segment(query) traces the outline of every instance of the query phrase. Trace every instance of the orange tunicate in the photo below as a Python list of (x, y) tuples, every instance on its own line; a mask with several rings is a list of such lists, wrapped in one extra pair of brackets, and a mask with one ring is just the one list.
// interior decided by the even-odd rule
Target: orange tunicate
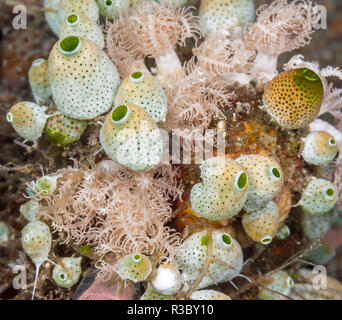
[(299, 68), (286, 71), (281, 73), (269, 82), (264, 92), (263, 101), (266, 111), (283, 127), (287, 129), (296, 129), (304, 127), (310, 124), (318, 114), (322, 103), (324, 92), (322, 80), (320, 78), (315, 72), (307, 68)]

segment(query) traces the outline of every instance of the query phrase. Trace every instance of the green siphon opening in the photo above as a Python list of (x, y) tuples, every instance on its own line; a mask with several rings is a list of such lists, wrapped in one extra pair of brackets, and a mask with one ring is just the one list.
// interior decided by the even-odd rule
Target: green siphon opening
[(272, 240), (272, 238), (267, 236), (265, 237), (262, 239), (261, 238), (261, 243), (265, 244), (269, 244)]
[(330, 188), (326, 190), (326, 194), (329, 196), (333, 196), (334, 194), (334, 190)]
[(134, 255), (134, 260), (137, 262), (139, 262), (141, 258), (142, 257), (138, 254)]
[(329, 144), (332, 146), (335, 146), (336, 145), (336, 141), (334, 139), (330, 138), (329, 140)]
[(126, 115), (128, 111), (128, 110), (127, 106), (123, 105), (120, 105), (113, 110), (112, 115), (112, 120), (115, 122), (117, 122), (123, 119)]
[(276, 168), (274, 168), (272, 169), (272, 173), (278, 180), (281, 176), (280, 171)]
[(69, 36), (65, 38), (60, 42), (60, 46), (62, 50), (67, 52), (71, 52), (76, 49), (79, 44), (80, 41), (78, 37), (74, 36)]
[(108, 0), (106, 2), (105, 0), (105, 4), (108, 6), (111, 6), (112, 5), (112, 1)]
[(311, 81), (315, 81), (319, 80), (319, 76), (313, 71), (309, 69), (305, 68), (304, 67), (303, 73), (304, 77), (308, 80)]
[(223, 242), (227, 244), (228, 245), (229, 245), (233, 242), (232, 241), (231, 237), (227, 234), (223, 234), (222, 237)]
[(66, 279), (65, 278), (65, 276), (62, 272), (62, 274), (60, 274), (59, 278), (62, 280)]
[(238, 179), (237, 184), (240, 189), (242, 189), (246, 186), (247, 182), (247, 174), (244, 172), (243, 172), (239, 175)]
[(70, 23), (74, 23), (78, 20), (78, 16), (74, 14), (70, 15), (69, 15), (67, 19), (68, 22)]
[(143, 74), (141, 73), (143, 72), (138, 71), (131, 74), (131, 76), (132, 78), (137, 79), (141, 78)]
[(208, 238), (205, 234), (203, 237), (202, 235), (201, 241), (201, 245), (202, 245), (206, 246), (208, 243)]

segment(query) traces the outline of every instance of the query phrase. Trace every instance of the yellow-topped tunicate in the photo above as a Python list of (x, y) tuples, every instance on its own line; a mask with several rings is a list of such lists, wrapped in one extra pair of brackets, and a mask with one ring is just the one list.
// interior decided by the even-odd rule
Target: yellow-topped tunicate
[(296, 129), (304, 127), (310, 124), (315, 119), (318, 114), (322, 104), (324, 93), (323, 83), (320, 77), (313, 71), (307, 68), (298, 68), (282, 72), (270, 81), (266, 87), (263, 97), (263, 100), (266, 111), (284, 128), (289, 129)]

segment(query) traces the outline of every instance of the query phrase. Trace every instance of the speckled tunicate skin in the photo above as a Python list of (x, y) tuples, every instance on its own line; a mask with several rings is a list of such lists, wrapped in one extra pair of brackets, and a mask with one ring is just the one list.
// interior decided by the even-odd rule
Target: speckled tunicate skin
[(161, 294), (154, 290), (151, 284), (149, 283), (147, 288), (143, 295), (140, 298), (140, 300), (174, 300), (176, 299), (172, 296), (174, 295), (165, 295)]
[(47, 138), (51, 143), (59, 145), (66, 145), (74, 142), (78, 140), (84, 132), (87, 126), (87, 122), (84, 120), (80, 120), (72, 119), (64, 115), (57, 115), (50, 117), (47, 121), (45, 128), (45, 133)]
[(132, 75), (126, 77), (122, 82), (119, 87), (118, 92), (115, 99), (115, 105), (125, 104), (129, 103), (137, 105), (145, 109), (149, 114), (153, 120), (157, 123), (161, 121), (165, 121), (167, 110), (167, 98), (165, 92), (163, 88), (155, 78), (151, 75), (145, 72), (141, 72), (142, 76), (137, 80), (131, 77)]
[(80, 14), (84, 14), (89, 17), (89, 18), (95, 22), (97, 22), (99, 18), (99, 9), (95, 0), (60, 0), (59, 9), (58, 13), (60, 21), (62, 21), (68, 16), (75, 13)]
[[(268, 278), (265, 281), (261, 282), (262, 285), (274, 291), (280, 292), (281, 293), (287, 296), (290, 294), (291, 290), (291, 286), (289, 286), (288, 282), (291, 278), (287, 272), (283, 271), (277, 271), (274, 273)], [(262, 300), (286, 300), (286, 298), (280, 295), (267, 290), (260, 287), (259, 290), (259, 298)]]
[(98, 45), (100, 49), (104, 49), (104, 38), (102, 30), (100, 26), (96, 22), (92, 20), (87, 16), (83, 14), (77, 13), (78, 20), (71, 23), (67, 21), (69, 16), (62, 20), (60, 29), (59, 34), (59, 39), (63, 39), (68, 36), (73, 35), (86, 38), (92, 41)]
[(232, 217), (238, 213), (243, 207), (247, 198), (248, 190), (248, 178), (245, 186), (241, 189), (236, 187), (236, 180), (244, 170), (242, 166), (237, 162), (228, 158), (220, 157), (216, 157), (204, 161), (201, 167), (201, 175), (203, 182), (197, 184), (192, 188), (190, 197), (192, 208), (194, 211), (203, 217), (210, 220), (223, 220)]
[(159, 163), (161, 159), (163, 150), (163, 142), (158, 127), (145, 110), (138, 106), (131, 104), (127, 104), (129, 110), (129, 115), (123, 123), (115, 125), (112, 121), (112, 113), (115, 109), (107, 115), (105, 122), (100, 131), (100, 141), (103, 148), (106, 153), (111, 159), (132, 170), (137, 171), (145, 171), (150, 169)]
[[(230, 246), (224, 246), (220, 240), (224, 233), (215, 229), (212, 233), (213, 241), (213, 257), (226, 263), (235, 269), (228, 269), (224, 266), (216, 263), (212, 263), (209, 268), (209, 272), (213, 276), (217, 283), (223, 283), (229, 281), (239, 274), (242, 268), (243, 262), (243, 255), (241, 247), (237, 241), (233, 238)], [(202, 238), (206, 236), (206, 231), (204, 230), (192, 234), (181, 244), (179, 252), (176, 256), (177, 263), (182, 270), (183, 281), (187, 281), (191, 283), (195, 281), (204, 265), (206, 258), (207, 246), (203, 243)], [(204, 276), (198, 287), (198, 289), (204, 288), (215, 283), (213, 281), (209, 276)]]
[(242, 218), (242, 224), (246, 232), (254, 241), (259, 242), (265, 237), (273, 238), (276, 234), (279, 226), (279, 214), (278, 209), (276, 205), (273, 201), (269, 201), (266, 205), (259, 209), (255, 211), (249, 213), (245, 213)]
[(27, 224), (21, 231), (22, 237), (21, 241), (23, 249), (26, 253), (32, 260), (36, 264), (40, 264), (44, 262), (47, 258), (51, 247), (52, 238), (50, 230), (48, 226), (43, 222), (37, 220)]
[(65, 258), (61, 258), (58, 263), (54, 267), (52, 272), (52, 276), (57, 285), (64, 288), (70, 288), (79, 281), (79, 279), (82, 273), (81, 263), (82, 257), (76, 258), (71, 258), (67, 257)]
[[(144, 255), (139, 253), (129, 255), (125, 256), (120, 262), (118, 269), (118, 274), (120, 278), (124, 280), (128, 279), (135, 282), (145, 281), (152, 271), (152, 266), (150, 261), (148, 257)], [(133, 259), (136, 255), (141, 257), (140, 261), (136, 261)]]
[(200, 290), (192, 293), (190, 297), (192, 301), (193, 300), (231, 300), (231, 298), (225, 294), (221, 292), (214, 290)]
[(315, 119), (319, 112), (323, 99), (324, 91), (322, 81), (318, 75), (308, 68), (299, 68), (297, 69), (289, 70), (281, 73), (271, 80), (266, 87), (263, 97), (263, 100), (266, 111), (279, 123), (279, 125), (287, 129), (296, 129), (304, 127), (310, 124)]
[(10, 122), (16, 133), (25, 139), (30, 141), (37, 142), (38, 138), (42, 135), (45, 124), (48, 117), (45, 113), (45, 108), (38, 105), (36, 103), (24, 101), (25, 102), (20, 102), (11, 107), (9, 113), (13, 116), (13, 120), (14, 121)]
[(31, 222), (32, 221), (37, 220), (37, 215), (39, 211), (39, 202), (33, 199), (31, 199), (31, 200), (20, 206), (20, 212), (27, 220)]
[(99, 12), (101, 16), (111, 19), (118, 18), (127, 10), (130, 4), (130, 0), (97, 0), (97, 4), (99, 8)]
[(48, 61), (44, 59), (36, 59), (32, 64), (29, 71), (28, 76), (30, 85), (34, 99), (37, 104), (42, 105), (48, 102), (52, 95), (51, 91), (49, 78), (48, 73)]
[[(335, 205), (338, 199), (338, 190), (336, 186), (328, 180), (322, 179), (314, 179), (310, 181), (310, 182), (303, 192), (301, 198), (300, 203), (303, 209), (308, 212), (312, 214), (323, 214), (331, 210)], [(327, 195), (327, 190), (332, 190), (332, 195)]]
[(199, 12), (200, 16), (199, 21), (202, 31), (206, 34), (216, 32), (222, 30), (233, 31), (237, 27), (243, 27), (245, 24), (253, 22), (255, 19), (255, 9), (253, 0), (201, 0), (200, 10)]
[(116, 68), (103, 51), (93, 42), (83, 37), (79, 37), (81, 44), (79, 51), (70, 55), (63, 54), (59, 48), (61, 40), (56, 43), (50, 53), (49, 60), (49, 75), (53, 98), (57, 107), (60, 112), (73, 119), (85, 120), (94, 118), (106, 112), (112, 107), (119, 83), (119, 75)]
[[(55, 35), (58, 37), (60, 26), (60, 19), (57, 12), (46, 11), (44, 12), (45, 18), (49, 26)], [(60, 0), (44, 0), (44, 8), (49, 8), (54, 10), (57, 11), (59, 10), (59, 6)]]
[[(269, 157), (256, 154), (252, 154), (250, 155), (244, 155), (236, 159), (236, 160), (247, 172), (249, 179), (249, 187), (247, 199), (244, 208), (247, 212), (252, 212), (262, 207), (269, 201), (273, 199), (282, 188), (284, 181), (284, 175), (281, 167), (277, 161)], [(275, 177), (272, 173), (272, 168), (276, 168), (280, 174), (280, 178)]]
[(58, 176), (43, 176), (37, 180), (35, 184), (37, 191), (47, 195), (53, 194), (52, 193), (56, 190), (57, 186), (57, 182)]
[(316, 131), (318, 132), (313, 132), (308, 135), (305, 139), (305, 144), (302, 153), (303, 159), (309, 164), (320, 166), (329, 164), (335, 157), (338, 151), (338, 147), (335, 139), (332, 135), (327, 132), (321, 131)]

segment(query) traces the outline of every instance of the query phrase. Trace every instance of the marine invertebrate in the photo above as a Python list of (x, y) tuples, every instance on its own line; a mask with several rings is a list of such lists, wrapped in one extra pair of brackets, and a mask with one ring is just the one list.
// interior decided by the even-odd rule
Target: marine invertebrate
[(58, 12), (60, 0), (44, 0), (43, 3), (45, 9), (49, 9), (44, 12), (45, 18), (46, 21), (49, 26), (55, 35), (58, 36), (59, 32), (60, 24), (60, 19), (58, 15)]
[(231, 300), (231, 298), (225, 294), (221, 292), (214, 290), (200, 290), (192, 293), (190, 297), (192, 301), (193, 300)]
[(309, 183), (306, 188), (303, 192), (299, 203), (304, 210), (312, 214), (322, 214), (327, 212), (331, 210), (335, 205), (337, 201), (338, 197), (338, 191), (335, 185), (329, 181), (324, 179), (312, 179)]
[(252, 154), (248, 155), (243, 155), (235, 160), (246, 170), (249, 180), (249, 186), (247, 199), (244, 205), (244, 209), (248, 212), (254, 211), (260, 208), (270, 201), (282, 189), (284, 181), (284, 174), (281, 167), (277, 161), (269, 157), (256, 154)]
[(37, 216), (39, 209), (39, 205), (38, 201), (32, 199), (20, 206), (19, 210), (22, 215), (30, 222), (36, 220), (37, 220)]
[(0, 245), (6, 243), (8, 241), (10, 232), (10, 229), (6, 223), (2, 221), (0, 221)]
[(181, 275), (177, 267), (173, 265), (169, 264), (161, 264), (156, 270), (151, 282), (152, 287), (158, 292), (165, 295), (169, 295), (174, 294), (179, 291), (182, 285), (182, 280)]
[(285, 240), (290, 236), (291, 232), (290, 228), (285, 224), (281, 226), (278, 230), (276, 234), (276, 238), (280, 240)]
[(97, 0), (97, 4), (99, 8), (99, 12), (101, 16), (111, 19), (119, 18), (128, 8), (130, 4), (130, 0), (121, 0), (117, 1), (109, 0)]
[(248, 177), (242, 166), (235, 161), (224, 157), (214, 157), (203, 162), (201, 166), (201, 176), (204, 181), (193, 186), (190, 197), (193, 210), (202, 216), (210, 220), (222, 220), (233, 217), (235, 215), (241, 210), (244, 205), (247, 198), (248, 190)]
[(45, 124), (49, 116), (45, 112), (45, 107), (42, 107), (32, 102), (23, 101), (13, 105), (9, 111), (6, 116), (6, 120), (10, 123), (18, 135), (22, 136), (26, 140), (32, 141), (36, 143), (43, 132)]
[(157, 123), (161, 121), (165, 122), (167, 110), (167, 98), (164, 89), (152, 75), (146, 72), (137, 70), (125, 78), (120, 85), (115, 100), (115, 105), (133, 104), (142, 107), (151, 117), (153, 121)]
[(96, 22), (99, 18), (99, 9), (95, 0), (75, 0), (71, 1), (67, 0), (60, 0), (59, 5), (58, 14), (60, 21), (62, 21), (68, 16), (75, 13), (80, 14), (84, 14), (94, 21)]
[(307, 68), (299, 68), (283, 72), (270, 81), (265, 90), (263, 98), (264, 105), (267, 112), (283, 127), (289, 129), (297, 129), (309, 125), (315, 118), (318, 114), (323, 100), (324, 90), (322, 81), (318, 75), (313, 71)]
[(207, 250), (208, 246), (211, 241), (212, 257), (209, 262), (209, 266), (207, 270), (208, 274), (205, 274), (196, 285), (194, 289), (201, 289), (216, 283), (228, 282), (238, 275), (242, 268), (243, 258), (242, 250), (238, 242), (228, 234), (218, 230), (212, 230), (212, 237), (208, 238), (206, 230), (203, 230), (192, 234), (184, 240), (179, 249), (179, 253), (175, 256), (178, 264), (182, 270), (182, 274), (183, 282), (194, 283), (199, 276), (207, 258)]
[(108, 111), (111, 107), (115, 97), (119, 83), (119, 77), (116, 68), (103, 51), (98, 48), (96, 44), (83, 37), (70, 36), (58, 41), (51, 50), (49, 58), (49, 75), (53, 99), (59, 111), (71, 118), (82, 120), (91, 119)]
[(88, 39), (94, 42), (98, 45), (100, 49), (104, 49), (104, 37), (101, 28), (97, 23), (97, 22), (93, 20), (87, 16), (79, 13), (75, 13), (68, 16), (63, 20), (62, 20), (59, 32), (59, 39), (63, 39), (69, 36), (74, 36), (83, 37)]
[(259, 298), (263, 300), (282, 300), (286, 299), (289, 295), (294, 284), (294, 282), (287, 272), (281, 270), (275, 272), (267, 277), (264, 281), (261, 282), (262, 287), (259, 290)]
[(57, 285), (64, 288), (70, 288), (78, 282), (80, 277), (82, 273), (81, 263), (82, 257), (75, 258), (69, 257), (65, 257), (60, 259), (54, 267), (52, 272), (52, 276)]
[(256, 10), (256, 23), (251, 23), (246, 25), (243, 31), (243, 37), (245, 45), (248, 50), (257, 50), (257, 55), (253, 63), (253, 67), (251, 72), (252, 76), (262, 82), (266, 82), (272, 79), (276, 75), (278, 56), (282, 53), (292, 51), (306, 45), (310, 42), (314, 29), (314, 25), (320, 18), (319, 11), (316, 6), (310, 1), (295, 1), (289, 2), (286, 0), (275, 0), (269, 6), (263, 5)]
[(45, 195), (49, 195), (55, 192), (55, 191), (57, 187), (57, 178), (58, 180), (59, 176), (50, 176), (44, 175), (44, 176), (40, 178), (36, 181), (34, 186), (36, 191)]
[(313, 132), (308, 135), (304, 140), (304, 147), (302, 153), (303, 158), (307, 163), (320, 166), (329, 164), (336, 156), (338, 151), (338, 147), (335, 138), (330, 134), (326, 132), (322, 131), (316, 131), (318, 132)]
[(114, 60), (118, 48), (128, 52), (134, 59), (143, 59), (148, 56), (154, 56), (158, 70), (158, 77), (162, 85), (168, 83), (173, 79), (179, 79), (185, 75), (178, 57), (174, 49), (175, 44), (183, 46), (187, 38), (194, 38), (201, 35), (200, 29), (196, 23), (195, 19), (188, 9), (181, 9), (177, 8), (173, 9), (167, 7), (156, 3), (144, 3), (128, 13), (130, 14), (120, 18), (112, 24), (108, 24), (106, 42), (108, 50), (108, 55)]
[(142, 108), (133, 104), (118, 105), (108, 114), (100, 132), (100, 139), (102, 147), (108, 156), (125, 167), (135, 171), (145, 171), (160, 163), (163, 149), (162, 137), (157, 126), (147, 112)]
[(272, 238), (276, 235), (279, 225), (279, 214), (278, 209), (276, 205), (273, 201), (269, 201), (266, 205), (252, 212), (248, 212), (243, 215), (242, 220), (242, 224), (245, 230), (250, 237), (255, 241), (259, 242), (263, 244), (269, 244), (272, 240)]
[(199, 13), (199, 21), (202, 31), (206, 34), (223, 30), (234, 32), (238, 28), (243, 27), (246, 23), (250, 23), (254, 21), (255, 17), (255, 9), (253, 0), (201, 0), (200, 8)]
[(308, 239), (314, 240), (322, 237), (327, 233), (330, 228), (332, 224), (332, 219), (330, 213), (328, 212), (321, 214), (313, 214), (309, 212), (303, 211), (300, 221), (303, 232)]
[(110, 160), (104, 160), (90, 168), (85, 167), (77, 168), (65, 168), (55, 172), (59, 177), (56, 191), (50, 195), (39, 195), (39, 202), (40, 206), (39, 215), (52, 222), (52, 228), (64, 235), (62, 240), (68, 244), (71, 240), (76, 246), (89, 245), (92, 251), (97, 257), (95, 261), (96, 267), (100, 269), (100, 275), (108, 278), (116, 275), (119, 262), (125, 256), (138, 252), (145, 255), (156, 254), (160, 262), (169, 263), (173, 258), (179, 243), (179, 238), (173, 229), (165, 225), (173, 216), (170, 199), (179, 197), (182, 193), (182, 188), (176, 178), (176, 172), (167, 166), (159, 166), (145, 173), (137, 173), (130, 171)]
[(72, 119), (62, 114), (54, 115), (49, 118), (46, 123), (45, 128), (45, 134), (47, 138), (51, 143), (63, 146), (74, 142), (80, 139), (85, 130), (87, 126), (87, 121), (83, 120)]
[(41, 58), (35, 60), (32, 64), (28, 74), (29, 81), (33, 96), (36, 103), (40, 105), (44, 105), (50, 99), (52, 94), (51, 91), (49, 78), (48, 73), (48, 64), (47, 60)]
[(145, 281), (152, 271), (152, 266), (150, 261), (148, 257), (142, 254), (138, 253), (133, 253), (122, 258), (119, 264), (118, 269), (118, 274), (122, 280), (127, 280), (125, 279), (135, 282)]
[(49, 227), (42, 221), (37, 220), (28, 223), (21, 232), (22, 236), (21, 240), (22, 246), (25, 252), (32, 260), (35, 264), (36, 268), (36, 274), (33, 289), (32, 295), (32, 299), (34, 298), (35, 290), (39, 272), (40, 265), (48, 258), (49, 252), (51, 248), (52, 236)]

